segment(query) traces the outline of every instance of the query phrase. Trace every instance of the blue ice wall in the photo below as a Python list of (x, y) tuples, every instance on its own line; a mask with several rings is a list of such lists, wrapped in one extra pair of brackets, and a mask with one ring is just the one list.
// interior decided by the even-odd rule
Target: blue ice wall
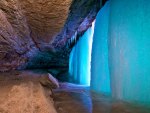
[(91, 73), (91, 89), (97, 91), (97, 92), (106, 93), (110, 93), (110, 79), (108, 65), (108, 30), (109, 12), (109, 6), (110, 6), (109, 2), (107, 2), (104, 7), (100, 10), (96, 18), (95, 28), (94, 30), (94, 34), (92, 50), (92, 56)]
[(147, 103), (150, 103), (150, 1), (148, 0), (111, 0), (110, 19), (110, 27), (109, 32), (110, 30), (109, 41), (109, 55), (110, 71), (111, 79), (112, 93), (113, 97), (117, 98), (131, 101), (135, 101)]
[(73, 48), (70, 54), (69, 65), (69, 73), (71, 77), (75, 83), (78, 83), (82, 85), (88, 85), (89, 87), (90, 83), (90, 77), (91, 61), (91, 52), (93, 36), (94, 28), (94, 23), (93, 21), (92, 27), (87, 30), (82, 37), (81, 36), (77, 43)]

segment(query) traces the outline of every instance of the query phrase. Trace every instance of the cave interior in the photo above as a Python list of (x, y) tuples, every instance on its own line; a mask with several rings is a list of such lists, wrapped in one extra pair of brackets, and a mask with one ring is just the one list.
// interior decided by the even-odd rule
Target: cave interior
[(0, 113), (149, 113), (150, 111), (150, 38), (148, 38), (150, 34), (149, 30), (150, 26), (150, 15), (149, 10), (150, 4), (150, 0), (0, 0), (0, 91)]

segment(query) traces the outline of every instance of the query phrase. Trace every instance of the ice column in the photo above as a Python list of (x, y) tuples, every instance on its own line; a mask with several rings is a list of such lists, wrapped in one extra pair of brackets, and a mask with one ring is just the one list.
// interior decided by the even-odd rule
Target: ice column
[(75, 83), (78, 83), (82, 85), (88, 85), (89, 87), (90, 83), (90, 79), (91, 75), (90, 76), (91, 62), (91, 52), (93, 36), (94, 28), (94, 23), (93, 21), (92, 27), (87, 30), (82, 37), (81, 36), (79, 40), (78, 40), (76, 44), (73, 48), (70, 54), (69, 65), (69, 71), (70, 75)]
[(110, 19), (110, 25), (109, 46), (110, 50), (109, 51), (110, 73), (111, 77), (112, 93), (113, 97), (125, 100), (142, 102), (146, 103), (150, 103), (150, 4), (149, 0), (111, 0)]
[(110, 80), (108, 64), (108, 30), (109, 12), (109, 2), (107, 2), (104, 7), (100, 10), (96, 18), (96, 22), (95, 25), (93, 41), (92, 54), (91, 74), (91, 86), (92, 90), (94, 90), (98, 92), (105, 93), (110, 93)]

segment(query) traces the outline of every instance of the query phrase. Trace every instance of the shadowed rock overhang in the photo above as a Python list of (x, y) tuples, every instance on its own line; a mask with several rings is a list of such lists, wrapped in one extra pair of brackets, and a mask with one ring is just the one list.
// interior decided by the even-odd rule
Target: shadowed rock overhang
[(102, 1), (98, 0), (39, 0), (1, 0), (0, 3), (0, 71), (5, 71), (14, 69), (18, 68), (20, 69), (31, 68), (29, 69), (38, 68), (63, 67), (68, 68), (68, 56), (71, 48), (67, 46), (69, 42), (72, 35), (77, 31), (78, 36), (86, 31), (90, 26), (101, 6), (104, 4), (105, 0)]

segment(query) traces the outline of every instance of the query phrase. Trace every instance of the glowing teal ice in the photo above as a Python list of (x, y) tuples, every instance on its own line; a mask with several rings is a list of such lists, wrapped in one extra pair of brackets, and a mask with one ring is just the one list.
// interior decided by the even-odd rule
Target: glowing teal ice
[(90, 83), (90, 78), (91, 74), (90, 76), (91, 62), (91, 52), (93, 36), (94, 28), (94, 22), (92, 26), (92, 27), (87, 30), (82, 37), (80, 37), (79, 41), (77, 43), (73, 48), (70, 54), (69, 65), (69, 72), (71, 77), (73, 78), (74, 82), (78, 83), (82, 85), (88, 85), (89, 87)]
[(109, 13), (109, 2), (107, 2), (104, 7), (100, 10), (96, 18), (96, 21), (95, 25), (93, 41), (92, 52), (92, 56), (91, 73), (91, 86), (92, 90), (94, 90), (98, 92), (105, 93), (110, 93), (110, 79), (108, 65), (108, 31)]
[(110, 24), (109, 49), (110, 47), (109, 54), (110, 71), (111, 79), (112, 93), (113, 97), (125, 100), (141, 102), (148, 103), (150, 103), (150, 1), (148, 0), (111, 0), (110, 19)]
[[(149, 0), (110, 0), (110, 4), (108, 1), (105, 5), (99, 12), (96, 18), (95, 28), (93, 41), (92, 54), (92, 59), (91, 56), (91, 49), (92, 41), (93, 27), (89, 29), (80, 39), (76, 45), (72, 50), (70, 55), (69, 70), (70, 74), (74, 80), (78, 83), (86, 85), (90, 85), (90, 75), (91, 77), (91, 88), (97, 92), (106, 93), (111, 93), (114, 98), (121, 99), (127, 101), (137, 102), (150, 104), (150, 4)], [(91, 62), (91, 76), (90, 73), (90, 60)]]

